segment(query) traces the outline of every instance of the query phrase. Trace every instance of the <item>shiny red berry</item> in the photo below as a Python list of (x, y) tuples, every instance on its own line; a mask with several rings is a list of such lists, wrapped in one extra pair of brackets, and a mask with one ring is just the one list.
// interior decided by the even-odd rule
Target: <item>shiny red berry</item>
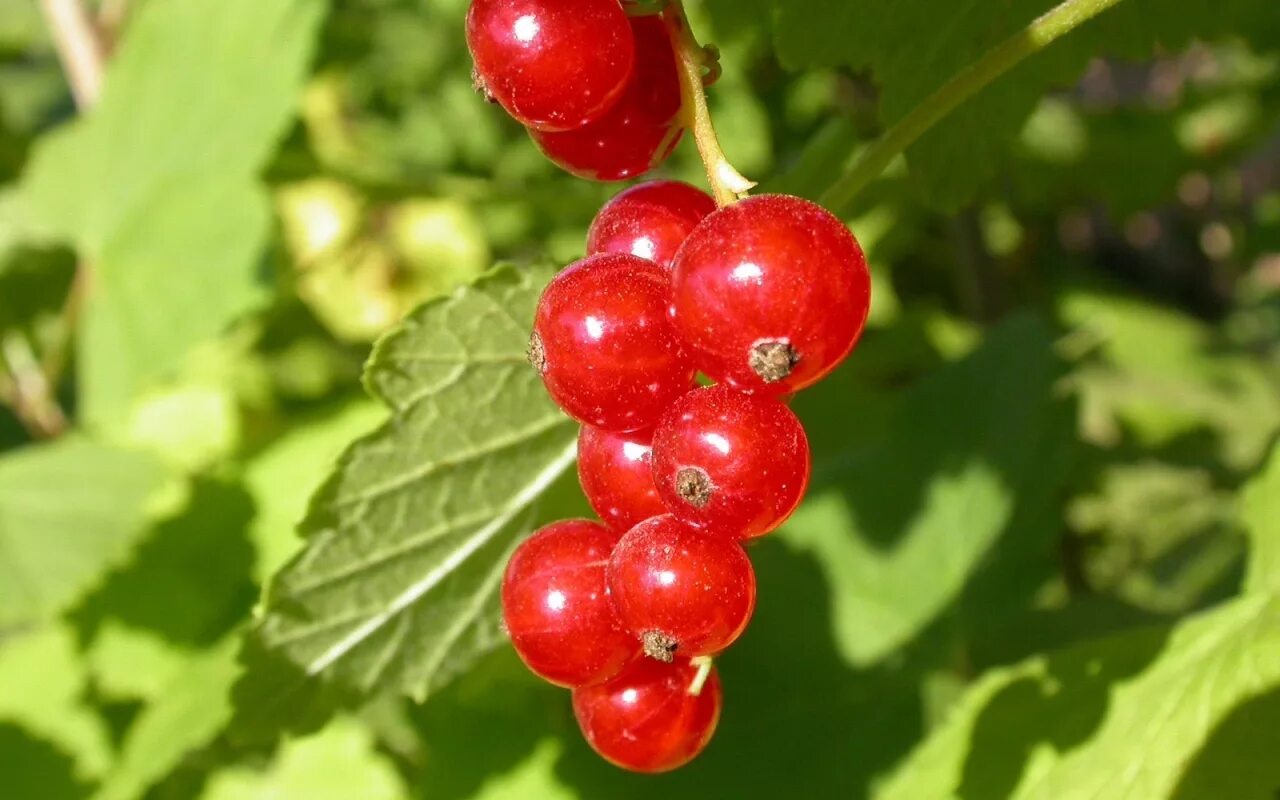
[(674, 51), (664, 24), (656, 15), (631, 18), (635, 36), (636, 63), (632, 77), (622, 97), (599, 119), (576, 129), (559, 132), (530, 130), (534, 142), (547, 157), (575, 176), (592, 180), (613, 181), (636, 177), (657, 166), (674, 150), (683, 130), (675, 123), (682, 104)]
[(656, 490), (651, 463), (651, 432), (629, 433), (614, 433), (585, 424), (580, 431), (578, 441), (578, 472), (581, 486), (590, 504), (603, 521), (617, 531), (624, 532), (645, 519), (667, 512)]
[(700, 687), (696, 686), (698, 667), (682, 659), (670, 664), (642, 659), (633, 663), (619, 676), (606, 684), (575, 690), (572, 697), (575, 716), (588, 743), (604, 758), (619, 767), (638, 772), (655, 773), (673, 770), (689, 762), (705, 748), (714, 734), (722, 704), (722, 687), (714, 666)]
[(729, 646), (745, 630), (755, 607), (756, 585), (753, 568), (743, 548), (732, 536), (722, 535), (693, 527), (668, 514), (646, 520), (633, 528), (616, 544), (607, 569), (607, 578), (617, 614), (624, 625), (641, 640), (647, 655), (660, 660), (711, 655)]
[(788, 407), (774, 398), (745, 394), (723, 385), (693, 389), (674, 403), (654, 431), (652, 463), (658, 492), (674, 515), (688, 523), (749, 538), (775, 530), (793, 512), (803, 496), (810, 474), (810, 449), (802, 424)]
[(671, 313), (676, 326), (695, 352), (698, 367), (714, 379), (747, 390), (781, 395), (809, 386), (827, 374), (849, 353), (862, 331), (869, 310), (870, 280), (863, 252), (842, 221), (811, 201), (784, 195), (760, 195), (730, 205), (709, 216), (688, 238), (675, 260)]
[(654, 181), (633, 186), (616, 195), (597, 214), (588, 232), (587, 253), (621, 252), (629, 253), (655, 262), (665, 267), (670, 267), (677, 251), (691, 232), (703, 219), (716, 210), (715, 200), (703, 191), (680, 181)]
[(617, 0), (473, 0), (466, 18), (466, 38), (474, 61), (477, 86), (522, 124), (540, 130), (570, 130), (600, 119), (622, 96), (634, 71), (635, 41), (628, 19)]
[(622, 628), (609, 598), (605, 567), (618, 536), (603, 526), (585, 519), (556, 522), (539, 530), (518, 547), (508, 563), (502, 586), (502, 605), (505, 624), (517, 653), (531, 670), (548, 681), (570, 688), (597, 684), (613, 678), (640, 652), (636, 639)]
[(552, 398), (574, 419), (609, 430), (627, 431), (651, 428), (668, 405), (692, 386), (694, 370), (664, 311), (669, 297), (669, 272), (651, 262), (626, 254), (607, 254), (588, 257), (566, 268), (547, 285), (539, 302), (529, 349), (530, 361), (540, 373)]

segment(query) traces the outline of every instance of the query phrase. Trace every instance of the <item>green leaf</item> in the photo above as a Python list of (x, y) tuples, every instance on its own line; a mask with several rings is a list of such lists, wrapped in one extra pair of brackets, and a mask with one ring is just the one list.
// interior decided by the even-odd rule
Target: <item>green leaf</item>
[(295, 529), (306, 513), (308, 499), (333, 467), (339, 455), (356, 438), (367, 433), (386, 417), (386, 410), (377, 403), (361, 399), (302, 423), (291, 429), (254, 457), (245, 470), (245, 482), (255, 501), (256, 513), (249, 532), (257, 551), (255, 574), (262, 584), (292, 557), (303, 544)]
[(1280, 444), (1274, 448), (1267, 466), (1247, 485), (1243, 495), (1243, 519), (1251, 539), (1250, 565), (1245, 586), (1247, 592), (1271, 592), (1280, 594)]
[[(1280, 687), (1280, 599), (1257, 595), (1188, 619), (1175, 627), (1126, 634), (1086, 644), (986, 674), (954, 709), (950, 719), (904, 762), (876, 796), (881, 800), (963, 797), (1070, 800), (1100, 797), (1141, 800), (1170, 797), (1269, 798), (1275, 787), (1260, 779), (1264, 772), (1275, 773), (1272, 753), (1262, 752), (1262, 761), (1231, 771), (1216, 770), (1199, 759), (1197, 769), (1213, 771), (1224, 779), (1205, 795), (1178, 788), (1196, 754), (1213, 741), (1217, 728), (1239, 708)], [(1274, 712), (1253, 731), (1257, 738), (1273, 735)]]
[(1097, 492), (1073, 498), (1066, 517), (1075, 534), (1088, 542), (1080, 568), (1091, 588), (1121, 598), (1133, 606), (1170, 615), (1204, 606), (1225, 583), (1234, 595), (1244, 542), (1235, 534), (1235, 493), (1214, 487), (1212, 475), (1206, 470), (1183, 467), (1147, 458), (1135, 464), (1110, 464), (1096, 473)]
[(1182, 313), (1138, 298), (1094, 289), (1073, 288), (1060, 294), (1058, 306), (1063, 319), (1077, 329), (1073, 338), (1096, 344), (1100, 358), (1087, 363), (1071, 379), (1083, 398), (1085, 438), (1097, 444), (1115, 445), (1125, 432), (1147, 447), (1158, 447), (1209, 430), (1219, 447), (1221, 460), (1237, 470), (1252, 470), (1267, 454), (1280, 423), (1280, 395), (1275, 390), (1276, 374), (1263, 359), (1233, 344), (1213, 328)]
[(117, 701), (150, 701), (159, 697), (186, 666), (191, 654), (186, 648), (169, 641), (151, 631), (131, 627), (114, 620), (108, 620), (98, 632), (85, 656), (87, 667), (93, 675), (96, 690), (105, 698)]
[(253, 518), (253, 505), (245, 490), (236, 484), (203, 479), (191, 483), (185, 505), (158, 523), (127, 566), (115, 572), (75, 610), (74, 617), (88, 637), (106, 620), (116, 620), (136, 629), (154, 631), (172, 643), (198, 648), (211, 646), (240, 624), (252, 606), (256, 591), (251, 579), (252, 548), (245, 538), (245, 529)]
[[(955, 209), (997, 175), (1024, 123), (1047, 90), (1076, 81), (1092, 58), (1103, 54), (1134, 58), (1150, 57), (1158, 44), (1163, 51), (1178, 51), (1195, 38), (1210, 38), (1238, 32), (1249, 34), (1275, 14), (1271, 0), (1226, 0), (1216, 3), (1128, 0), (1023, 62), (943, 120), (907, 150), (907, 159), (922, 199), (944, 209)], [(881, 95), (882, 122), (891, 126), (963, 68), (1056, 4), (1059, 0), (1012, 0), (1000, 3), (940, 4), (933, 0), (903, 0), (893, 3), (839, 0), (800, 3), (774, 0), (775, 46), (786, 67), (844, 66), (856, 69), (870, 68)]]
[(73, 603), (126, 556), (146, 530), (146, 503), (164, 482), (165, 474), (156, 461), (143, 454), (121, 450), (76, 438), (67, 438), (54, 443), (33, 446), (0, 457), (0, 628), (47, 619)]
[(575, 426), (557, 410), (523, 355), (539, 291), (552, 274), (548, 268), (521, 270), (506, 268), (449, 297), (426, 304), (377, 345), (366, 372), (366, 385), (394, 411), (391, 420), (352, 446), (314, 499), (301, 528), (308, 540), (305, 550), (280, 572), (270, 587), (256, 641), (289, 667), (252, 664), (248, 682), (237, 691), (237, 707), (255, 720), (267, 721), (286, 704), (329, 682), (367, 693), (375, 689), (400, 690), (421, 697), (470, 666), (476, 657), (501, 643), (497, 594), (506, 555), (537, 520), (541, 497), (574, 465)]
[(148, 788), (173, 770), (189, 753), (206, 745), (225, 728), (231, 717), (230, 689), (239, 673), (236, 657), (238, 638), (230, 636), (208, 650), (190, 658), (152, 703), (143, 708), (130, 727), (122, 746), (118, 762), (101, 784), (92, 800), (126, 800), (142, 796)]
[(543, 800), (574, 800), (582, 796), (566, 786), (556, 777), (556, 763), (563, 751), (563, 745), (555, 740), (549, 738), (539, 743), (530, 755), (507, 772), (493, 776), (469, 800), (522, 800), (533, 797)]
[[(1061, 370), (1051, 350), (1050, 332), (1038, 321), (1023, 317), (994, 330), (975, 354), (939, 370), (909, 392), (881, 442), (842, 465), (839, 453), (824, 456), (825, 442), (815, 440), (815, 485), (811, 495), (781, 534), (786, 542), (817, 557), (828, 575), (839, 642), (850, 663), (867, 665), (905, 644), (960, 595), (968, 580), (1005, 534), (1017, 537), (1019, 547), (1048, 552), (1052, 527), (1032, 519), (1065, 480), (1067, 462), (1064, 457), (1072, 433), (1070, 406), (1055, 399), (1054, 382)], [(826, 430), (820, 415), (800, 412), (815, 430)], [(1009, 609), (984, 610), (984, 615), (1006, 613)], [(1028, 576), (1011, 578), (1016, 585)]]
[(173, 370), (192, 346), (217, 334), (261, 297), (254, 274), (269, 226), (269, 203), (255, 178), (290, 118), (309, 61), (312, 43), (327, 4), (321, 0), (176, 0), (145, 5), (135, 15), (109, 69), (102, 101), (87, 117), (41, 143), (23, 179), (31, 216), (72, 242), (93, 269), (93, 282), (80, 332), (78, 364), (83, 414), (89, 423), (104, 426), (119, 418), (140, 390)]
[(148, 700), (158, 697), (189, 660), (228, 635), (249, 613), (257, 594), (251, 575), (253, 551), (244, 534), (255, 514), (247, 493), (237, 484), (203, 479), (192, 482), (185, 506), (155, 525), (128, 565), (112, 573), (72, 614), (84, 640), (92, 642), (87, 655), (100, 693), (110, 696)]
[[(73, 761), (75, 777), (81, 780), (97, 778), (106, 770), (111, 760), (111, 748), (108, 731), (103, 721), (85, 701), (88, 685), (87, 677), (77, 649), (73, 632), (65, 626), (53, 626), (5, 640), (0, 649), (0, 723), (10, 723), (20, 728), (31, 738), (51, 744)], [(10, 764), (10, 752), (0, 744), (0, 764)]]
[(340, 717), (314, 736), (287, 742), (281, 747), (271, 767), (263, 773), (238, 766), (213, 774), (200, 800), (274, 800), (278, 798), (304, 798), (316, 800), (400, 800), (410, 795), (390, 759), (378, 753), (368, 731), (353, 719)]

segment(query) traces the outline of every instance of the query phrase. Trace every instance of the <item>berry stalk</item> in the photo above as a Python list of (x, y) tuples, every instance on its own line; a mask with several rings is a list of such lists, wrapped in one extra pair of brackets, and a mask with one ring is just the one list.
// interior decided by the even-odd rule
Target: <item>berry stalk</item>
[(671, 0), (663, 16), (671, 35), (678, 62), (682, 102), (681, 123), (692, 135), (707, 172), (708, 180), (718, 206), (723, 207), (743, 198), (757, 184), (742, 176), (731, 164), (724, 153), (715, 130), (706, 98), (703, 73), (707, 51), (693, 37), (681, 0)]
[(688, 694), (695, 697), (700, 696), (712, 671), (714, 664), (713, 657), (709, 656), (701, 656), (690, 660), (691, 664), (697, 667), (697, 671), (687, 690)]

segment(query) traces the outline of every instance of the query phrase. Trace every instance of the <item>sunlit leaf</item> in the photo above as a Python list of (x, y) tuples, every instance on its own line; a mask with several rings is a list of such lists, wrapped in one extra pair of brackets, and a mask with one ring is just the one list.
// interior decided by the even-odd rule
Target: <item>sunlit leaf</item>
[(368, 388), (392, 409), (392, 419), (350, 447), (314, 499), (302, 527), (307, 546), (273, 580), (256, 640), (285, 664), (253, 666), (236, 699), (241, 712), (264, 719), (319, 683), (332, 683), (364, 693), (395, 689), (423, 697), (504, 640), (498, 628), (497, 592), (507, 552), (537, 521), (543, 496), (574, 464), (575, 426), (553, 405), (524, 355), (536, 300), (551, 271), (506, 268), (447, 298), (428, 303), (378, 344), (366, 370)]

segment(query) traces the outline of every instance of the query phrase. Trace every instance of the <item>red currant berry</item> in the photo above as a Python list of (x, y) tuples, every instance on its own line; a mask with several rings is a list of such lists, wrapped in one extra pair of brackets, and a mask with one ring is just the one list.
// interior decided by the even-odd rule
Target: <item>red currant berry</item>
[(474, 61), (477, 85), (522, 124), (540, 130), (569, 130), (599, 119), (624, 95), (635, 64), (635, 41), (626, 14), (616, 0), (473, 0), (467, 16), (466, 37)]
[(614, 433), (584, 424), (581, 429), (578, 440), (578, 472), (581, 486), (590, 504), (604, 522), (616, 530), (625, 531), (647, 518), (666, 513), (666, 509), (655, 488), (651, 463), (651, 433)]
[(781, 394), (807, 387), (826, 375), (849, 353), (863, 329), (870, 303), (870, 280), (863, 252), (842, 221), (812, 202), (791, 196), (761, 195), (737, 202), (709, 216), (688, 238), (675, 260), (671, 313), (677, 328), (696, 353), (699, 368), (714, 379), (742, 389)]
[(574, 419), (609, 430), (626, 431), (651, 428), (668, 405), (692, 386), (694, 370), (664, 312), (669, 298), (669, 273), (654, 263), (626, 254), (606, 254), (589, 257), (570, 266), (550, 281), (539, 302), (529, 349), (530, 362), (539, 371), (552, 398)]
[(646, 655), (669, 662), (676, 654), (686, 658), (714, 654), (729, 646), (745, 630), (755, 606), (756, 584), (752, 565), (741, 545), (731, 537), (695, 528), (668, 514), (646, 520), (633, 528), (616, 544), (606, 572), (613, 603), (624, 626), (641, 639)]
[(682, 105), (674, 52), (665, 26), (657, 16), (632, 17), (631, 23), (635, 34), (636, 63), (633, 76), (623, 96), (599, 119), (576, 129), (560, 132), (530, 130), (534, 142), (547, 157), (573, 175), (590, 180), (615, 181), (638, 176), (657, 166), (673, 151), (683, 131), (674, 123)]
[(653, 437), (653, 466), (658, 492), (675, 516), (693, 525), (731, 532), (748, 539), (776, 529), (793, 512), (803, 496), (810, 474), (810, 449), (802, 424), (788, 407), (772, 398), (745, 394), (723, 385), (695, 389), (677, 400), (663, 417)]
[(683, 659), (671, 664), (642, 659), (633, 663), (618, 677), (603, 685), (579, 689), (572, 692), (575, 716), (586, 739), (593, 749), (609, 762), (628, 770), (651, 773), (670, 771), (688, 763), (706, 747), (715, 731), (722, 705), (722, 687), (714, 666), (700, 687), (696, 685), (699, 668)]
[(587, 250), (589, 254), (612, 252), (630, 253), (669, 268), (678, 249), (700, 221), (716, 210), (715, 202), (708, 194), (688, 184), (676, 181), (654, 181), (634, 186), (618, 194), (603, 207), (594, 220), (588, 233)]
[(609, 599), (606, 578), (606, 565), (618, 536), (598, 523), (585, 520), (570, 520), (554, 523), (539, 530), (517, 548), (507, 566), (502, 587), (502, 605), (505, 623), (517, 653), (532, 671), (552, 683), (568, 687), (588, 686), (606, 681), (617, 675), (640, 651), (635, 638), (622, 628)]

